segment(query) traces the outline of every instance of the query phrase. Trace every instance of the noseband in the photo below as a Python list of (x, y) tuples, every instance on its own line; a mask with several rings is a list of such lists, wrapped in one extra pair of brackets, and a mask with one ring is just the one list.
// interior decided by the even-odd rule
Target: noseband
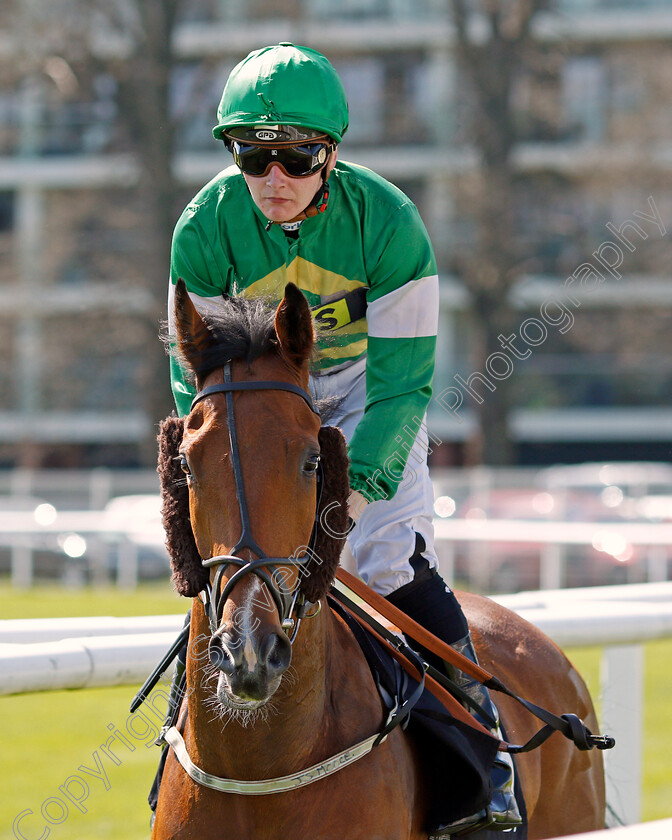
[[(227, 362), (223, 369), (225, 382), (206, 387), (197, 393), (191, 404), (191, 411), (200, 400), (213, 394), (225, 393), (231, 457), (241, 522), (241, 535), (229, 555), (219, 555), (202, 560), (202, 565), (206, 568), (217, 567), (213, 584), (206, 584), (204, 604), (209, 620), (211, 633), (215, 635), (221, 620), (225, 603), (235, 586), (248, 574), (255, 574), (267, 586), (276, 607), (284, 631), (293, 631), (290, 641), (294, 640), (300, 622), (308, 607), (297, 583), (294, 591), (287, 586), (281, 574), (274, 567), (279, 565), (303, 567), (310, 557), (310, 552), (304, 557), (268, 557), (258, 545), (252, 534), (243, 481), (234, 410), (233, 392), (249, 390), (281, 390), (296, 394), (301, 397), (315, 414), (319, 415), (308, 392), (292, 383), (277, 381), (253, 381), (233, 382), (231, 376), (231, 363)], [(316, 532), (322, 483), (321, 467), (318, 463), (317, 478), (318, 482), (315, 521), (309, 548), (314, 544)], [(239, 567), (219, 593), (222, 576), (230, 564)], [(249, 561), (238, 556), (243, 549), (247, 549), (257, 557)]]

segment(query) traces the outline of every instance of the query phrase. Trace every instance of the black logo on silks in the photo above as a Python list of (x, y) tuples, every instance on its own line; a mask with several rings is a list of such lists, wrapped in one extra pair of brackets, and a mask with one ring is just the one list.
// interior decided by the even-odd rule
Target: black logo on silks
[(366, 297), (367, 287), (360, 287), (348, 293), (337, 295), (332, 299), (312, 307), (313, 316), (319, 328), (326, 331), (333, 331), (365, 317), (367, 305)]

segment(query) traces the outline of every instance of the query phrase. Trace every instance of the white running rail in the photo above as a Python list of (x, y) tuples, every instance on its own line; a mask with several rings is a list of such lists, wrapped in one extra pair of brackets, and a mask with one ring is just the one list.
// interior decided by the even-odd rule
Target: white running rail
[(556, 840), (666, 840), (672, 836), (672, 818), (655, 821), (601, 831), (577, 834), (562, 838), (556, 838)]
[[(643, 642), (672, 637), (672, 582), (568, 590), (524, 592), (495, 599), (518, 612), (548, 634), (560, 647), (604, 645), (603, 673), (601, 693), (601, 730), (616, 737), (618, 746), (607, 754), (608, 798), (617, 808), (619, 818), (628, 824), (638, 823), (641, 809), (641, 762), (643, 691)], [(0, 621), (0, 694), (140, 683), (160, 659), (182, 628), (183, 614), (150, 617), (25, 620)]]

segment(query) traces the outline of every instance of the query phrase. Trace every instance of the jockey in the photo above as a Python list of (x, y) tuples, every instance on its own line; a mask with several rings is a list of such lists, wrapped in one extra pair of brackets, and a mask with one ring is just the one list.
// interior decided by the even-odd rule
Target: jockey
[[(428, 440), (425, 417), (431, 395), (439, 305), (438, 273), (429, 237), (414, 205), (399, 189), (366, 168), (338, 160), (338, 146), (348, 127), (348, 107), (342, 84), (328, 59), (312, 49), (284, 43), (252, 52), (232, 71), (223, 93), (214, 134), (233, 155), (234, 165), (221, 172), (195, 196), (177, 223), (172, 248), (169, 319), (173, 319), (173, 291), (178, 278), (184, 279), (194, 304), (203, 315), (216, 312), (223, 295), (263, 296), (279, 302), (289, 280), (303, 291), (313, 310), (317, 332), (317, 352), (310, 385), (314, 398), (340, 397), (330, 423), (340, 427), (349, 443), (350, 512), (354, 525), (347, 540), (360, 575), (371, 587), (447, 643), (476, 661), (467, 623), (456, 597), (440, 577), (433, 541), (433, 490), (427, 465)], [(522, 822), (513, 793), (513, 767), (509, 754), (499, 753), (493, 771), (494, 796), (489, 809), (431, 835), (440, 838), (479, 824), (506, 831)], [(174, 357), (171, 361), (171, 382), (179, 414), (187, 415), (194, 391)], [(499, 719), (485, 687), (460, 673), (456, 678), (479, 705)]]

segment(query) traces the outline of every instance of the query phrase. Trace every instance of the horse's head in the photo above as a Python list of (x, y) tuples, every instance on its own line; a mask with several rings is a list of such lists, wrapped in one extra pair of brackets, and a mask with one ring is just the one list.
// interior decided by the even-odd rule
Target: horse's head
[[(192, 371), (199, 394), (184, 422), (173, 418), (162, 425), (160, 468), (164, 493), (164, 516), (178, 589), (187, 596), (207, 591), (210, 601), (210, 658), (219, 670), (217, 694), (224, 706), (246, 709), (262, 706), (275, 692), (291, 660), (291, 644), (286, 631), (296, 620), (296, 603), (322, 596), (334, 572), (340, 546), (334, 540), (325, 553), (332, 555), (326, 568), (324, 562), (325, 545), (310, 546), (316, 515), (320, 444), (326, 440), (307, 394), (308, 366), (314, 342), (311, 313), (304, 295), (292, 284), (287, 285), (283, 301), (274, 311), (262, 303), (232, 298), (224, 303), (217, 319), (201, 319), (181, 281), (176, 288), (177, 343), (182, 362)], [(175, 484), (175, 468), (186, 474), (190, 527), (175, 516), (181, 496), (166, 487)], [(331, 529), (345, 531), (347, 482), (341, 481), (339, 510), (332, 511)], [(337, 450), (344, 470), (346, 464), (342, 436), (338, 433)]]

